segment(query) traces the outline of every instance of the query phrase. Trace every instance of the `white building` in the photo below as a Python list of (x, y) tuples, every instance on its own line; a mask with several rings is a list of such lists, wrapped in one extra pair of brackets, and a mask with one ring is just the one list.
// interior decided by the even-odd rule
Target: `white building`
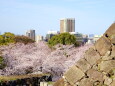
[(59, 34), (59, 31), (55, 31), (51, 30), (46, 33), (48, 34), (55, 34), (53, 35)]
[(50, 30), (52, 31), (48, 31), (46, 35), (46, 39), (48, 42), (48, 40), (52, 38), (50, 37), (54, 37), (52, 36), (59, 34), (59, 31), (54, 31)]
[(37, 44), (39, 41), (43, 41), (43, 36), (39, 35), (38, 36), (37, 34), (36, 39)]
[(93, 35), (95, 36), (88, 37), (88, 41), (87, 44), (93, 44), (103, 35)]
[(94, 42), (96, 42), (99, 38), (103, 36), (104, 35), (94, 35)]

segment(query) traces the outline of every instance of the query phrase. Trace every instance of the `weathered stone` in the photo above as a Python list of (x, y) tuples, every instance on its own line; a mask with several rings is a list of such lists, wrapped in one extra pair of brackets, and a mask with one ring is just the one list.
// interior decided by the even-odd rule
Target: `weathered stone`
[(106, 85), (110, 85), (112, 83), (112, 79), (108, 77), (105, 75), (104, 75), (103, 79), (104, 77), (104, 84)]
[(99, 70), (99, 68), (97, 64), (95, 65), (93, 65), (92, 69), (97, 70)]
[(112, 35), (110, 39), (111, 39), (111, 42), (114, 46), (115, 42), (115, 34), (113, 35)]
[(112, 51), (111, 56), (114, 57), (115, 57), (115, 46), (112, 46)]
[(106, 52), (105, 56), (102, 57), (102, 60), (112, 60), (113, 56), (111, 56), (111, 51), (107, 51), (107, 54)]
[(115, 57), (109, 56), (104, 56), (103, 55), (102, 60), (111, 60)]
[(109, 71), (115, 68), (115, 60), (109, 60), (107, 61), (103, 61), (99, 64), (100, 68), (100, 70), (108, 73)]
[(104, 34), (105, 36), (110, 38), (112, 35), (115, 35), (115, 24), (114, 22)]
[(85, 78), (81, 80), (79, 84), (79, 86), (93, 86), (93, 81), (92, 83), (91, 79), (87, 78)]
[(85, 58), (88, 62), (89, 63), (91, 64), (89, 65), (93, 65), (94, 64), (101, 58), (98, 52), (97, 52), (92, 48), (90, 48), (85, 54)]
[(95, 44), (96, 49), (100, 54), (100, 55), (104, 56), (106, 53), (106, 52), (111, 50), (111, 45), (110, 40), (102, 36)]
[(76, 82), (82, 78), (82, 77), (86, 75), (80, 70), (80, 69), (75, 66), (72, 66), (64, 75), (68, 82), (72, 85), (76, 84), (74, 83)]
[(115, 86), (115, 81), (114, 79), (110, 86)]
[(89, 69), (91, 70), (88, 70), (87, 74), (89, 77), (90, 78), (94, 80), (92, 81), (98, 81), (103, 82), (103, 74), (100, 72), (93, 69)]
[(92, 67), (90, 65), (85, 59), (81, 58), (83, 59), (78, 60), (76, 64), (76, 66), (77, 66), (84, 72), (85, 72)]

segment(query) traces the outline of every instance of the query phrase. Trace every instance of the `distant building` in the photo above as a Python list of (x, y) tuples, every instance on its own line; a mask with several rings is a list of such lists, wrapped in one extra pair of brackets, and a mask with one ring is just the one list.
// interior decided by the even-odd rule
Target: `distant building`
[(35, 30), (29, 30), (26, 32), (26, 36), (34, 40), (35, 40)]
[(51, 31), (53, 30), (49, 31), (48, 30), (47, 34), (55, 34), (53, 35), (59, 34), (59, 31)]
[(88, 38), (94, 38), (94, 34), (90, 34), (89, 33)]
[(83, 44), (86, 44), (88, 41), (88, 35), (83, 35)]
[(94, 35), (94, 40), (93, 38), (94, 42), (94, 43), (101, 37), (103, 36), (101, 35)]
[(38, 36), (37, 34), (36, 39), (37, 44), (39, 41), (43, 41), (43, 36), (39, 35)]
[(83, 41), (83, 35), (81, 33), (75, 32), (68, 32), (71, 34), (76, 36), (76, 41), (80, 42), (81, 44)]
[(90, 34), (92, 35), (88, 35), (88, 39), (87, 44), (93, 44), (103, 35), (96, 35)]
[(61, 19), (60, 22), (60, 33), (69, 32), (75, 32), (75, 18), (64, 18), (66, 19)]
[(89, 33), (88, 38), (87, 44), (94, 44), (94, 34), (90, 34)]
[(46, 35), (46, 38), (45, 38), (47, 42), (50, 38), (51, 39), (52, 36), (59, 34), (59, 31), (48, 31)]

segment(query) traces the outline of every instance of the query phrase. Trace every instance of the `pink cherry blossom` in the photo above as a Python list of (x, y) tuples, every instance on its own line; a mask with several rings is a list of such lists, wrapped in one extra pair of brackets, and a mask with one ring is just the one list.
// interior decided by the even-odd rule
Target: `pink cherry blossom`
[(39, 72), (41, 69), (42, 66), (42, 72), (45, 73), (51, 73), (53, 75), (53, 79), (54, 81), (61, 77), (62, 74), (66, 71), (67, 71), (70, 66), (71, 66), (82, 57), (84, 53), (88, 48), (92, 46), (93, 45), (86, 45), (78, 47), (74, 47), (74, 45), (56, 45), (54, 50), (53, 50), (50, 48), (48, 46), (46, 42), (40, 41), (42, 42), (37, 43), (27, 44), (27, 45), (20, 43), (15, 44), (11, 44), (7, 46), (4, 46), (0, 47), (0, 51), (2, 51), (2, 56), (4, 57), (5, 63), (8, 65), (2, 70), (0, 70), (0, 74), (3, 75), (15, 75), (26, 74), (27, 72), (27, 70), (31, 69), (32, 72)]

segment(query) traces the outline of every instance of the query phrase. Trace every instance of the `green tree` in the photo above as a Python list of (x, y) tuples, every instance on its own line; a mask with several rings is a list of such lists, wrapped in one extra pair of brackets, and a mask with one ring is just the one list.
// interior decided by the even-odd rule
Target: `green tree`
[(9, 32), (5, 32), (3, 35), (4, 40), (6, 44), (9, 43), (13, 43), (14, 41), (15, 34), (14, 36), (14, 34)]
[(4, 39), (3, 35), (0, 35), (0, 45), (3, 45), (5, 43), (5, 39)]
[(68, 33), (61, 33), (61, 34), (53, 36), (48, 42), (49, 46), (53, 46), (60, 43), (60, 44), (67, 45), (75, 44), (76, 42), (76, 37), (75, 36)]
[(35, 42), (35, 41), (25, 36), (21, 36), (13, 35), (15, 34), (8, 32), (3, 33), (5, 34), (0, 35), (0, 45), (6, 45), (10, 43), (18, 43), (18, 42), (26, 44), (28, 43), (32, 43)]

